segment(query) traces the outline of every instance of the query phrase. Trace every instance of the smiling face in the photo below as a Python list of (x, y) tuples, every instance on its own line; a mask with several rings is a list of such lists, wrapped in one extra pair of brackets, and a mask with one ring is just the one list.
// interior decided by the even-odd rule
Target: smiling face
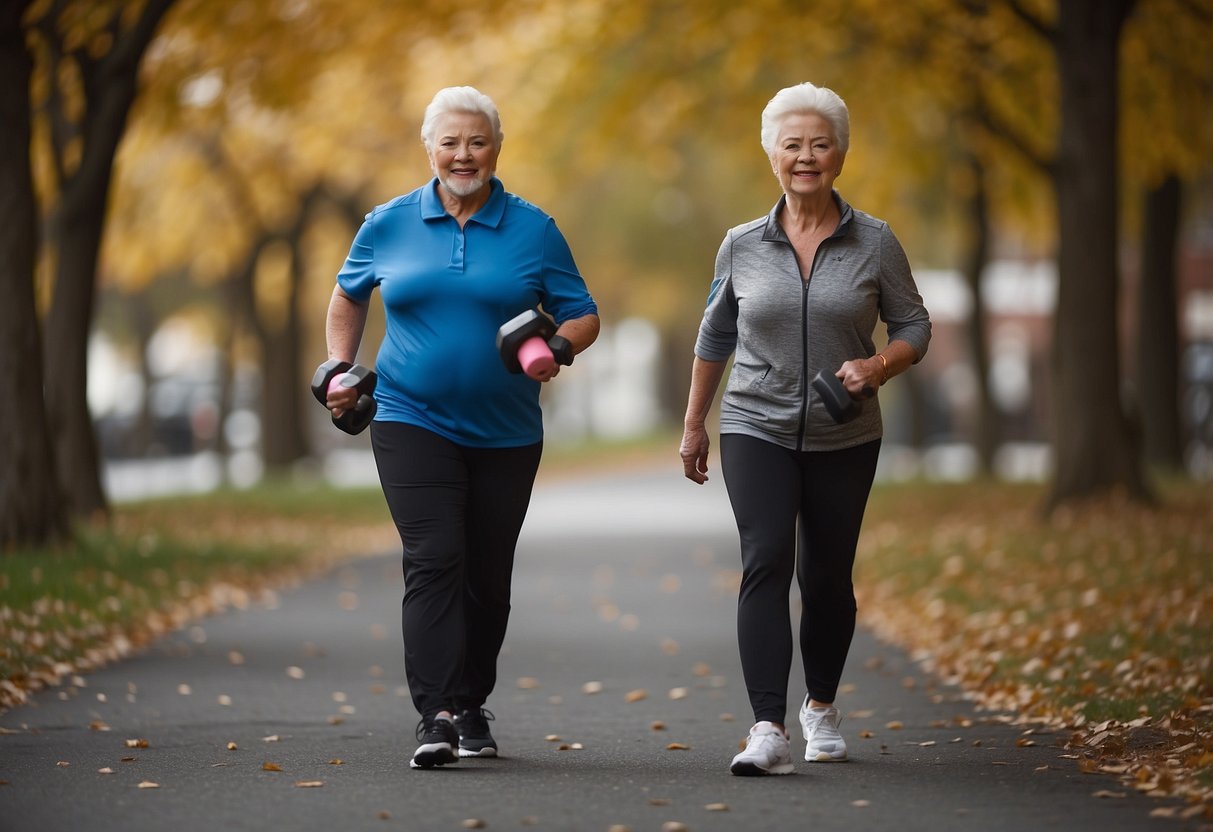
[(457, 197), (468, 197), (484, 187), (495, 173), (500, 148), (495, 141), (490, 119), (482, 113), (452, 112), (441, 117), (437, 122), (432, 145), (427, 148), (431, 168), (443, 187)]
[(841, 172), (846, 155), (840, 150), (830, 122), (816, 113), (801, 113), (788, 115), (780, 125), (771, 161), (773, 170), (784, 192), (789, 196), (809, 197), (831, 193), (834, 181)]

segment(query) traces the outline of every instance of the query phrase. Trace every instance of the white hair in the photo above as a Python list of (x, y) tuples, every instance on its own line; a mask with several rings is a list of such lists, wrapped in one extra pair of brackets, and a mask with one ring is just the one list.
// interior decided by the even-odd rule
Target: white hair
[(810, 113), (818, 114), (829, 123), (833, 131), (840, 150), (845, 154), (849, 147), (849, 114), (845, 102), (832, 90), (806, 82), (780, 90), (772, 97), (762, 112), (761, 121), (761, 143), (768, 156), (774, 155), (779, 128), (784, 119), (791, 115)]
[(446, 87), (437, 92), (425, 111), (421, 127), (421, 138), (427, 149), (432, 149), (438, 118), (453, 112), (481, 114), (487, 117), (493, 130), (495, 144), (500, 147), (504, 136), (501, 126), (500, 116), (496, 106), (490, 97), (471, 86)]

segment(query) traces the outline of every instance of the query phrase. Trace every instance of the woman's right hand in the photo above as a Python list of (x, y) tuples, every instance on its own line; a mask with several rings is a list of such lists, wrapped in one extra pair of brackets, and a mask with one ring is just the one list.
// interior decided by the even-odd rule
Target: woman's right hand
[(705, 425), (701, 423), (690, 423), (685, 425), (679, 452), (683, 463), (685, 477), (698, 484), (703, 484), (709, 479), (707, 475), (710, 442)]
[(347, 410), (354, 408), (358, 402), (359, 393), (356, 387), (344, 387), (336, 382), (345, 374), (343, 373), (336, 376), (330, 384), (326, 395), (326, 404), (334, 419), (339, 418)]

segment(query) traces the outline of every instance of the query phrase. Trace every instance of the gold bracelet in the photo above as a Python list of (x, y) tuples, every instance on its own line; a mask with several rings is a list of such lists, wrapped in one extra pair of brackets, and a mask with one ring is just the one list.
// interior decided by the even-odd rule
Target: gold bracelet
[(882, 364), (883, 374), (881, 385), (887, 382), (889, 377), (887, 361), (885, 357), (882, 353), (877, 353), (877, 357), (881, 360)]

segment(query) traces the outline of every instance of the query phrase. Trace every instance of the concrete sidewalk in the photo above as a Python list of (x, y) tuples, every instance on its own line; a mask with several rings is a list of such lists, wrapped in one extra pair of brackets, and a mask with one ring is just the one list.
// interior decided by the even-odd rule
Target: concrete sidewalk
[[(674, 821), (691, 830), (1038, 830), (1183, 830), (1183, 824), (1148, 816), (1160, 802), (1124, 790), (1115, 779), (1081, 774), (1052, 735), (1032, 735), (972, 709), (953, 691), (935, 688), (900, 651), (858, 633), (839, 701), (852, 760), (843, 764), (805, 764), (798, 729), (792, 735), (798, 770), (787, 777), (735, 778), (727, 766), (751, 723), (734, 642), (735, 535), (722, 489), (715, 481), (700, 490), (670, 472), (553, 484), (537, 492), (516, 567), (513, 616), (491, 709), (502, 756), (429, 771), (409, 770), (416, 719), (404, 685), (398, 623), (402, 587), (396, 555), (363, 559), (248, 609), (209, 619), (157, 643), (140, 656), (38, 697), (0, 719), (0, 830), (99, 832), (110, 830), (457, 830), (462, 828), (568, 830), (661, 830)], [(801, 689), (794, 669), (788, 716), (793, 726)]]

